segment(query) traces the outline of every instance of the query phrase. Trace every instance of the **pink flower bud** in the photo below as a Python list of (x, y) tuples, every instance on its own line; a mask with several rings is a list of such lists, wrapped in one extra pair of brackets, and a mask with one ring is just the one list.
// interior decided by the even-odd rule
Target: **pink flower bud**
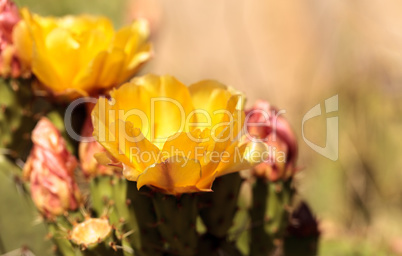
[(47, 118), (42, 118), (38, 123), (32, 134), (33, 148), (25, 165), (23, 173), (26, 180), (30, 181), (31, 185), (31, 195), (34, 202), (37, 207), (48, 219), (64, 213), (69, 210), (75, 210), (79, 207), (80, 197), (80, 192), (74, 178), (74, 171), (77, 166), (77, 160), (67, 149), (66, 144), (60, 133), (52, 123)]
[(1, 37), (0, 49), (4, 49), (4, 45), (5, 46), (12, 43), (12, 32), (15, 25), (19, 22), (20, 18), (19, 12), (17, 7), (12, 1), (8, 0), (0, 0), (0, 39)]
[(12, 1), (8, 0), (0, 0), (0, 75), (3, 77), (12, 77), (16, 78), (22, 76), (29, 76), (30, 71), (26, 64), (21, 63), (17, 53), (16, 48), (13, 41), (13, 31), (17, 24), (21, 19), (18, 8)]
[(273, 108), (267, 101), (257, 101), (255, 105), (250, 109), (246, 111), (246, 122), (248, 134), (248, 139), (253, 140), (262, 140), (268, 147), (267, 157), (264, 162), (254, 167), (253, 169), (255, 176), (263, 177), (269, 180), (274, 181), (281, 179), (285, 179), (294, 174), (296, 170), (296, 162), (298, 150), (296, 137), (287, 120), (282, 117), (275, 108)]
[[(84, 174), (88, 178), (93, 177), (101, 175), (112, 175), (117, 172), (121, 172), (121, 168), (116, 168), (112, 166), (106, 166), (99, 163), (95, 157), (96, 154), (107, 153), (106, 149), (100, 144), (96, 141), (92, 141), (90, 142), (81, 142), (79, 146), (79, 155), (81, 168)], [(93, 129), (92, 121), (89, 115), (86, 120), (83, 128), (81, 134), (82, 137), (92, 137)]]

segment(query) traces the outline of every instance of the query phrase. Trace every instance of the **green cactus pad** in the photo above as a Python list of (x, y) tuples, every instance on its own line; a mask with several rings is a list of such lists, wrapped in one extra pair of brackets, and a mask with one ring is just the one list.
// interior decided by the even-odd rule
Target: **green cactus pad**
[(250, 232), (250, 255), (263, 256), (270, 255), (274, 255), (282, 250), (283, 237), (288, 221), (289, 211), (288, 211), (293, 191), (291, 187), (291, 180), (283, 181), (271, 182), (258, 178), (253, 187), (253, 197), (252, 206), (250, 210), (251, 225)]
[(26, 159), (30, 151), (31, 145), (30, 134), (40, 117), (44, 115), (50, 108), (50, 104), (45, 100), (43, 98), (37, 97), (31, 92), (31, 80), (24, 80), (0, 79), (0, 147), (3, 151), (2, 153), (13, 159)]
[(172, 195), (167, 195), (159, 193), (154, 193), (153, 200), (155, 210), (158, 221), (158, 228), (162, 237), (162, 239), (166, 241), (168, 253), (171, 255), (181, 255), (185, 256), (190, 255), (194, 255), (197, 247), (197, 242), (198, 238), (196, 230), (196, 223), (198, 211), (197, 206), (197, 198), (195, 194), (183, 194), (177, 197)]
[(126, 200), (127, 198), (128, 219), (126, 220), (128, 228), (134, 233), (128, 237), (135, 255), (144, 256), (158, 256), (163, 255), (164, 245), (157, 227), (157, 219), (152, 200), (153, 195), (149, 188), (144, 187), (139, 190), (137, 188), (137, 182), (127, 181)]
[(233, 219), (236, 213), (240, 188), (242, 180), (239, 173), (233, 173), (217, 178), (212, 187), (213, 192), (200, 194), (199, 199), (200, 215), (207, 229), (207, 232), (219, 238), (223, 238), (227, 236), (227, 232), (233, 226)]

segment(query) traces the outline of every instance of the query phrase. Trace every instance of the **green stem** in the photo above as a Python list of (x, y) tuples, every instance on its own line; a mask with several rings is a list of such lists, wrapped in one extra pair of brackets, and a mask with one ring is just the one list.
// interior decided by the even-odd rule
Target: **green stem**
[(126, 194), (128, 214), (127, 225), (134, 232), (129, 237), (130, 243), (134, 250), (135, 255), (146, 256), (156, 256), (163, 255), (164, 245), (157, 227), (157, 218), (155, 214), (155, 211), (152, 200), (153, 195), (148, 187), (143, 187), (138, 191), (136, 182), (127, 181), (127, 187)]
[(292, 198), (293, 192), (291, 188), (291, 180), (285, 181), (269, 182), (258, 178), (253, 188), (253, 201), (252, 207), (250, 210), (251, 226), (250, 237), (250, 255), (265, 255), (273, 255), (279, 248), (280, 242), (283, 238), (284, 233), (288, 220), (288, 208)]
[(176, 255), (195, 255), (197, 244), (196, 220), (198, 211), (197, 210), (197, 197), (193, 194), (183, 194), (179, 197), (157, 193), (152, 197), (159, 225), (158, 227), (163, 239), (167, 242), (169, 253)]
[(222, 238), (226, 237), (229, 230), (233, 225), (233, 219), (237, 211), (237, 206), (242, 179), (238, 173), (233, 173), (217, 178), (212, 187), (213, 192), (200, 194), (199, 199), (200, 211), (200, 215), (204, 223), (207, 228), (207, 232), (218, 238)]
[(56, 222), (46, 222), (47, 227), (48, 231), (52, 236), (52, 239), (57, 247), (57, 250), (58, 254), (65, 256), (76, 256), (81, 255), (80, 251), (72, 245), (68, 238), (68, 235), (67, 230), (71, 230), (72, 226), (70, 222), (63, 216), (59, 216), (58, 218), (57, 216)]

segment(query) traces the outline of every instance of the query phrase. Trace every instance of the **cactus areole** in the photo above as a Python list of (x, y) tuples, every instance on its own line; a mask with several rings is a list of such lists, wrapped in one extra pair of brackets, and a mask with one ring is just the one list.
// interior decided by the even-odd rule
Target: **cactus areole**
[(105, 240), (112, 232), (112, 227), (107, 219), (91, 218), (75, 226), (72, 230), (70, 235), (72, 240), (75, 244), (89, 248), (93, 245), (95, 245)]

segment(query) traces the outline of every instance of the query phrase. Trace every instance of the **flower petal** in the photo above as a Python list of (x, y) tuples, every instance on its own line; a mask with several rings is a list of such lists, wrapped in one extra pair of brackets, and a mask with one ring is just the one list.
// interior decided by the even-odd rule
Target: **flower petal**
[(169, 76), (163, 76), (147, 75), (142, 77), (133, 79), (132, 83), (145, 89), (150, 95), (151, 99), (148, 103), (153, 111), (151, 114), (152, 124), (150, 138), (150, 140), (161, 148), (169, 136), (178, 132), (184, 132), (189, 131), (188, 124), (195, 121), (195, 115), (190, 115), (194, 108), (192, 102), (190, 94), (187, 87), (173, 77)]
[(226, 86), (216, 81), (210, 80), (205, 80), (189, 86), (189, 89), (195, 109), (200, 110), (205, 110), (207, 113), (197, 113), (197, 123), (207, 123), (210, 117), (212, 127), (220, 122), (222, 118), (222, 110), (225, 110), (228, 102), (232, 94), (228, 91)]
[[(123, 163), (131, 169), (139, 173), (130, 174), (131, 179), (136, 179), (137, 176), (149, 166), (159, 161), (159, 149), (148, 140), (145, 137), (138, 127), (138, 122), (136, 123), (137, 127), (132, 124), (130, 120), (138, 121), (134, 117), (128, 118), (124, 118), (124, 121), (119, 119), (119, 115), (115, 113), (118, 112), (120, 100), (114, 105), (111, 105), (110, 101), (106, 101), (104, 98), (100, 98), (92, 113), (94, 129), (94, 136), (102, 146), (111, 153), (112, 156)], [(134, 88), (133, 92), (136, 92), (140, 88)], [(145, 158), (144, 152), (148, 154), (146, 160)], [(126, 89), (129, 90), (130, 86)]]
[[(47, 67), (41, 67), (41, 70), (50, 66), (54, 69), (59, 80), (57, 84), (46, 84), (55, 91), (59, 91), (71, 88), (72, 83), (75, 75), (79, 69), (79, 65), (76, 64), (79, 54), (78, 50), (80, 46), (79, 44), (67, 30), (60, 28), (56, 28), (47, 35), (45, 43), (46, 50), (42, 49), (46, 54), (47, 64), (46, 62)], [(39, 70), (36, 66), (37, 63), (33, 62), (33, 70), (37, 72)]]
[(201, 177), (201, 166), (197, 160), (189, 159), (182, 157), (171, 157), (164, 162), (151, 166), (138, 177), (137, 184), (138, 189), (145, 185), (153, 186), (160, 189), (169, 194), (175, 194), (196, 192), (201, 191), (195, 186)]
[(121, 28), (116, 34), (115, 40), (113, 45), (117, 49), (123, 50), (126, 55), (125, 64), (125, 68), (122, 70), (119, 82), (124, 82), (128, 79), (132, 77), (134, 73), (138, 70), (142, 63), (146, 61), (151, 57), (152, 53), (152, 49), (151, 45), (147, 40), (149, 37), (149, 28), (147, 22), (143, 20), (136, 20), (131, 25)]
[(22, 21), (21, 21), (14, 27), (13, 32), (13, 42), (16, 48), (16, 51), (19, 58), (24, 66), (25, 67), (31, 67), (32, 57), (33, 53), (32, 51), (33, 43), (29, 33), (28, 28), (26, 22)]

